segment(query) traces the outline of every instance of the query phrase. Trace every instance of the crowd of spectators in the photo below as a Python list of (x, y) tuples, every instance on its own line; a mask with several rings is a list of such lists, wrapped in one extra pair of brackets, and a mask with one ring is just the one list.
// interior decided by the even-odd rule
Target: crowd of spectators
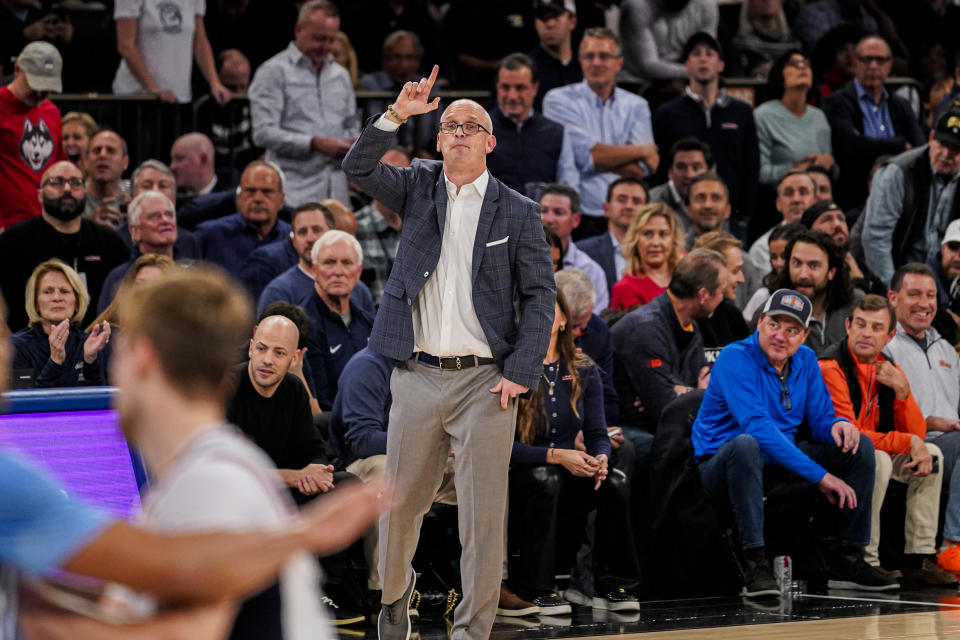
[[(367, 480), (383, 472), (390, 411), (390, 362), (367, 347), (381, 300), (405, 295), (388, 281), (404, 232), (401, 203), (375, 199), (349, 180), (340, 163), (365, 125), (394, 106), (382, 97), (358, 100), (356, 91), (397, 92), (439, 67), (438, 88), (489, 92), (483, 122), (440, 123), (443, 107), (400, 126), (380, 162), (396, 176), (438, 156), (441, 137), (488, 134), (488, 175), (539, 204), (559, 289), (554, 328), (541, 382), (520, 405), (510, 472), (510, 511), (500, 615), (566, 614), (571, 603), (632, 612), (648, 580), (641, 540), (651, 452), (670, 403), (705, 390), (689, 453), (708, 499), (733, 514), (746, 595), (774, 595), (763, 527), (763, 476), (774, 467), (816, 485), (844, 513), (826, 558), (831, 585), (870, 590), (897, 589), (896, 575), (930, 584), (952, 583), (960, 569), (960, 363), (957, 352), (960, 305), (960, 53), (953, 36), (960, 25), (960, 5), (919, 0), (913, 13), (894, 0), (756, 0), (719, 4), (712, 0), (538, 0), (482, 3), (457, 0), (310, 0), (279, 8), (265, 2), (119, 2), (112, 8), (119, 64), (103, 64), (75, 7), (0, 0), (0, 72), (10, 77), (0, 92), (0, 291), (9, 305), (14, 387), (57, 387), (108, 383), (111, 333), (121, 332), (118, 300), (141, 283), (203, 262), (219, 266), (253, 300), (260, 316), (228, 415), (271, 457), (289, 490), (300, 499), (333, 490), (345, 472)], [(197, 103), (196, 130), (180, 130), (164, 157), (134, 157), (122, 133), (82, 112), (59, 113), (54, 94), (111, 86), (116, 94), (149, 93), (166, 103)], [(880, 508), (891, 480), (910, 485), (900, 556), (880, 558)], [(365, 543), (367, 589), (381, 590), (374, 531)], [(507, 248), (508, 238), (475, 245), (470, 261)], [(724, 88), (736, 77), (751, 79), (749, 94)], [(436, 502), (456, 504), (455, 491), (444, 485)], [(572, 572), (570, 587), (560, 594), (555, 576)], [(206, 83), (190, 80), (194, 62)], [(330, 603), (341, 622), (353, 617)], [(329, 586), (343, 571), (327, 568)], [(92, 66), (112, 73), (94, 80)]]

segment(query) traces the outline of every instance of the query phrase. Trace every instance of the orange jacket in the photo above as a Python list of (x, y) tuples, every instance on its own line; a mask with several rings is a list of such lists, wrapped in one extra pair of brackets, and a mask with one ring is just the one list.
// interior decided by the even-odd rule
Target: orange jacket
[[(926, 433), (925, 419), (911, 392), (905, 400), (894, 399), (894, 430), (884, 433), (877, 430), (880, 417), (878, 402), (878, 384), (876, 380), (875, 365), (861, 363), (854, 357), (863, 400), (859, 415), (855, 417), (846, 378), (838, 363), (834, 360), (820, 360), (819, 363), (824, 380), (833, 402), (837, 416), (845, 419), (856, 425), (860, 431), (871, 439), (876, 449), (892, 454), (909, 453), (911, 436), (915, 435), (924, 440)], [(877, 361), (885, 360), (881, 353)]]

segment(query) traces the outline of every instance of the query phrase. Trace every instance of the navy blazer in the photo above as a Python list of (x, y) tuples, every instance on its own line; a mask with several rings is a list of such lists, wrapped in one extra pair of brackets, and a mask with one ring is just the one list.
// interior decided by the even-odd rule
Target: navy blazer
[(840, 169), (842, 179), (837, 186), (835, 200), (844, 210), (863, 202), (867, 195), (867, 180), (873, 164), (881, 155), (895, 155), (903, 152), (908, 142), (914, 149), (927, 143), (910, 105), (889, 91), (887, 106), (895, 134), (894, 138), (872, 138), (864, 135), (863, 115), (859, 104), (854, 80), (850, 81), (823, 100), (822, 108), (830, 124), (833, 150), (836, 162)]
[(601, 266), (606, 277), (608, 292), (618, 280), (615, 258), (615, 250), (608, 230), (602, 233), (576, 242), (576, 246)]
[[(505, 379), (535, 389), (542, 374), (542, 363), (549, 341), (554, 315), (555, 288), (551, 256), (544, 237), (538, 204), (520, 195), (490, 175), (483, 202), (475, 238), (472, 260), (472, 294), (474, 306), (488, 345)], [(377, 116), (372, 117), (341, 163), (345, 173), (369, 195), (400, 214), (404, 221), (397, 255), (384, 292), (369, 344), (372, 350), (397, 361), (411, 358), (415, 344), (412, 316), (413, 302), (439, 262), (447, 205), (447, 196), (442, 162), (416, 159), (408, 169), (384, 164), (379, 160), (393, 142), (393, 133), (374, 127)]]

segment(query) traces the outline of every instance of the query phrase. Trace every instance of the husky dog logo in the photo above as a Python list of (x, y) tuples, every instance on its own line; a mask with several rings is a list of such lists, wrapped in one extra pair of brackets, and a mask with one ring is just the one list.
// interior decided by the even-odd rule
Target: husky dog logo
[(183, 16), (179, 6), (175, 2), (164, 1), (157, 4), (159, 20), (164, 33), (177, 34), (182, 31), (183, 23)]
[(35, 126), (29, 119), (25, 119), (23, 133), (19, 146), (21, 156), (33, 172), (39, 172), (50, 160), (54, 154), (55, 143), (47, 125), (41, 118)]

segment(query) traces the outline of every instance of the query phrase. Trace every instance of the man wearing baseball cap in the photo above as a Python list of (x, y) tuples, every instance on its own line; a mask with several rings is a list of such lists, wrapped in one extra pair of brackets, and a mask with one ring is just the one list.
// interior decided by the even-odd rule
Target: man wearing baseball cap
[(0, 230), (13, 224), (40, 215), (40, 202), (38, 196), (41, 176), (53, 162), (66, 159), (63, 149), (61, 116), (56, 106), (46, 98), (49, 94), (61, 92), (62, 59), (56, 48), (47, 42), (37, 41), (27, 45), (16, 59), (14, 66), (14, 79), (10, 84), (0, 89), (0, 191), (5, 197), (0, 200)]
[[(784, 479), (794, 474), (817, 486), (829, 501), (840, 509), (836, 540), (827, 553), (828, 587), (877, 591), (899, 588), (896, 580), (882, 574), (864, 562), (862, 548), (869, 543), (871, 507), (875, 465), (874, 447), (853, 424), (837, 416), (813, 351), (804, 345), (813, 308), (809, 299), (798, 291), (780, 288), (765, 302), (756, 333), (723, 349), (718, 356), (692, 432), (694, 454), (705, 490), (715, 500), (730, 500), (743, 551), (744, 595), (750, 597), (779, 595), (764, 546), (763, 509), (764, 470)], [(808, 426), (811, 441), (797, 441), (797, 431), (802, 422)]]
[(533, 106), (537, 111), (541, 110), (544, 96), (550, 89), (579, 82), (584, 78), (577, 58), (577, 54), (572, 45), (572, 34), (577, 25), (577, 15), (575, 0), (534, 0), (534, 24), (539, 40), (538, 46), (526, 54), (535, 62), (535, 74), (538, 78), (539, 85)]
[(876, 172), (864, 211), (863, 246), (869, 248), (865, 253), (866, 263), (876, 276), (885, 282), (889, 282), (896, 268), (910, 262), (923, 262), (936, 253), (949, 222), (960, 217), (960, 200), (956, 196), (960, 165), (960, 107), (952, 106), (939, 117), (926, 145), (901, 153)]
[(937, 291), (937, 311), (931, 325), (942, 335), (952, 341), (957, 334), (960, 317), (956, 310), (960, 310), (960, 241), (960, 218), (949, 223), (939, 246), (939, 251), (928, 259), (926, 263), (934, 273)]
[[(654, 114), (653, 125), (657, 143), (662, 150), (670, 149), (679, 139), (693, 136), (708, 145), (714, 158), (715, 169), (729, 189), (729, 198), (732, 209), (733, 232), (744, 240), (746, 222), (751, 215), (759, 174), (759, 149), (753, 111), (750, 105), (729, 95), (720, 86), (719, 77), (724, 68), (723, 52), (719, 43), (710, 33), (700, 32), (691, 35), (684, 44), (680, 59), (689, 77), (688, 84), (683, 93), (660, 106)], [(666, 179), (667, 166), (663, 162), (657, 175), (661, 179)]]

